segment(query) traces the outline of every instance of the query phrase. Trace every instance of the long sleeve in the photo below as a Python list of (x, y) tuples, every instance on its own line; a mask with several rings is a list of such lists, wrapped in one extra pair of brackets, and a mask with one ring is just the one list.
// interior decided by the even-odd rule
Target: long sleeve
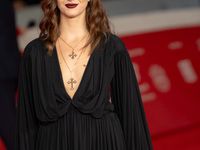
[(113, 78), (111, 82), (111, 100), (115, 107), (115, 111), (119, 118), (122, 125), (123, 130), (126, 144), (127, 146), (127, 150), (151, 150), (153, 149), (151, 139), (145, 114), (142, 101), (141, 96), (134, 69), (128, 52), (122, 40), (118, 41), (115, 48), (117, 52), (115, 53), (114, 60), (114, 65), (115, 73)]
[(35, 150), (35, 145), (37, 134), (38, 126), (38, 122), (36, 118), (33, 99), (31, 72), (31, 60), (29, 54), (28, 54), (31, 47), (31, 45), (27, 46), (22, 57), (20, 66), (18, 92), (17, 110), (17, 114), (15, 140), (15, 150)]

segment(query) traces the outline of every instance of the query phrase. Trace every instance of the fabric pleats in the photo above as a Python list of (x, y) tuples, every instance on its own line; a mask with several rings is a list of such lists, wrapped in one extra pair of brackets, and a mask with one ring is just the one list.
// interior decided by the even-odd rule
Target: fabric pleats
[(100, 119), (95, 119), (90, 115), (80, 113), (72, 104), (70, 110), (68, 114), (63, 116), (56, 122), (46, 125), (42, 125), (39, 127), (36, 148), (38, 150), (47, 150), (45, 149), (52, 150), (65, 150), (63, 149), (70, 150), (126, 150), (125, 144), (124, 137), (119, 120), (115, 113), (109, 113)]
[(95, 52), (91, 54), (89, 61), (77, 91), (72, 100), (65, 89), (55, 47), (51, 56), (47, 55), (44, 42), (40, 39), (36, 39), (30, 42), (26, 47), (22, 57), (19, 79), (16, 128), (15, 143), (15, 150), (153, 150), (151, 139), (139, 88), (130, 56), (122, 40), (111, 33), (108, 42), (104, 47), (99, 47)]

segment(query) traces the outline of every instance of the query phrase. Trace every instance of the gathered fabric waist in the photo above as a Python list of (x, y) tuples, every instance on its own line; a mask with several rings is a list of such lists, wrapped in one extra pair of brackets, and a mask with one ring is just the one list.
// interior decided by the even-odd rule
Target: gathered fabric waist
[[(91, 113), (92, 112), (88, 111), (89, 112), (81, 110), (80, 109), (76, 107), (73, 103), (73, 100), (72, 100), (67, 109), (66, 113), (61, 116), (60, 117), (60, 118), (64, 116), (65, 115), (71, 115), (71, 113), (78, 112), (79, 114), (85, 116), (83, 115), (88, 115), (94, 118), (99, 119), (106, 115), (106, 114), (110, 113), (114, 111), (114, 105), (111, 103), (110, 102), (106, 103), (105, 103), (95, 111)], [(46, 125), (50, 123), (56, 122), (56, 121), (60, 119), (58, 118), (53, 121), (40, 121), (41, 126), (42, 125)]]
[[(108, 147), (116, 146), (115, 150), (125, 150), (125, 143), (123, 131), (118, 116), (113, 111), (108, 111), (101, 116), (101, 118), (95, 118), (90, 114), (85, 114), (81, 112), (75, 107), (71, 105), (68, 112), (56, 121), (48, 124), (41, 124), (39, 128), (37, 136), (36, 149), (39, 150), (53, 150), (57, 149), (62, 150), (96, 150), (98, 146), (98, 150), (108, 150)], [(56, 143), (54, 142), (59, 141), (59, 143), (55, 144), (57, 146), (51, 146), (51, 143)], [(42, 140), (42, 144), (40, 144), (41, 142)]]

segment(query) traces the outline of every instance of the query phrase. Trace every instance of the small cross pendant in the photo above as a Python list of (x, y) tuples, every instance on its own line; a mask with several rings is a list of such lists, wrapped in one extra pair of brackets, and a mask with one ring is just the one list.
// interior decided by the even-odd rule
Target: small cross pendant
[(71, 52), (73, 53), (68, 56), (72, 57), (72, 59), (75, 59), (73, 58), (77, 56), (74, 52), (74, 51)]
[(74, 80), (75, 79), (71, 77), (70, 81), (69, 81), (66, 83), (71, 84), (71, 88), (69, 89), (73, 90), (74, 88), (73, 89), (73, 84), (74, 84), (78, 81)]

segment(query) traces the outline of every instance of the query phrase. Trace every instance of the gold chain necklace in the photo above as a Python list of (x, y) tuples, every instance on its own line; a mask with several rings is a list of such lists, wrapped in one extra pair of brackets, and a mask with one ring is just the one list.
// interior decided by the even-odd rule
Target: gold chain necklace
[(74, 90), (74, 86), (73, 88), (74, 84), (75, 84), (78, 82), (74, 79), (73, 74), (73, 72), (75, 68), (79, 58), (80, 58), (81, 54), (82, 54), (83, 50), (82, 50), (75, 63), (73, 68), (71, 70), (67, 63), (62, 52), (59, 40), (58, 39), (59, 49), (61, 53), (61, 55), (66, 65), (70, 72), (71, 76), (71, 77), (67, 83), (70, 84), (71, 84), (71, 86), (70, 90)]
[(60, 36), (61, 40), (65, 43), (72, 49), (72, 53), (70, 55), (69, 53), (69, 58), (70, 56), (73, 60), (77, 55), (74, 51), (74, 50), (86, 37), (89, 33), (87, 33), (78, 43), (75, 47), (73, 47), (70, 45)]

